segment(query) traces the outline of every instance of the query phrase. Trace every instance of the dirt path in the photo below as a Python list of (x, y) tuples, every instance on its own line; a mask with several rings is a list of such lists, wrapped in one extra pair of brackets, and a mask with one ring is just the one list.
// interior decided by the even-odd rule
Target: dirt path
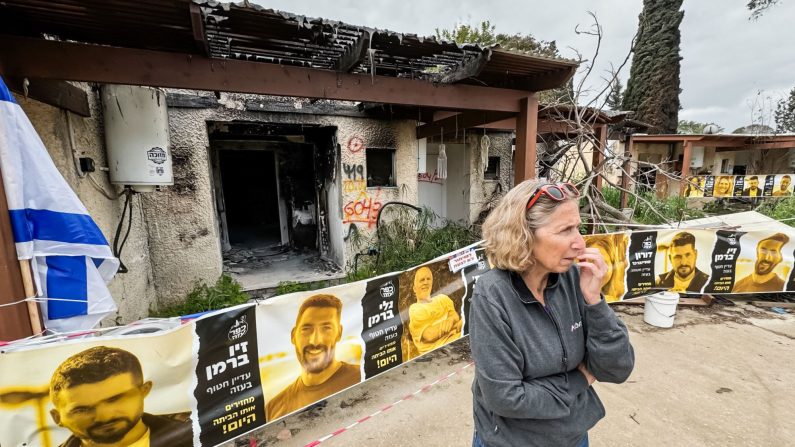
[[(642, 323), (642, 307), (623, 306), (615, 309), (629, 326), (637, 360), (635, 370), (627, 383), (618, 385), (596, 383), (596, 387), (607, 409), (607, 417), (590, 433), (592, 445), (637, 446), (723, 446), (727, 445), (760, 446), (791, 444), (795, 436), (795, 368), (795, 315), (781, 317), (745, 304), (732, 307), (715, 306), (710, 308), (680, 309), (675, 327), (669, 330), (655, 328)], [(322, 446), (365, 446), (369, 447), (410, 445), (437, 446), (467, 446), (471, 444), (472, 426), (470, 387), (475, 367), (466, 367), (470, 362), (467, 340), (462, 340), (431, 354), (430, 358), (405, 365), (328, 400), (325, 405), (285, 419), (258, 432), (254, 437), (258, 446), (301, 447), (346, 427), (366, 417), (370, 418), (322, 442)], [(414, 396), (376, 414), (380, 410), (408, 395)], [(429, 387), (436, 380), (452, 373), (449, 378)], [(239, 446), (251, 446), (247, 438), (238, 442)]]

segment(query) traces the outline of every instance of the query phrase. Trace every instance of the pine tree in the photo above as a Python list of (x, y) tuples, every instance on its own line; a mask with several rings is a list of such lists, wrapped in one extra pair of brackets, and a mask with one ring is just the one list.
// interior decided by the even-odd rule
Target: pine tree
[(611, 87), (606, 103), (607, 107), (611, 110), (616, 111), (621, 110), (623, 99), (623, 86), (619, 78), (615, 78), (615, 80), (611, 83)]
[(639, 30), (630, 73), (622, 104), (624, 110), (631, 110), (635, 112), (635, 119), (645, 122), (653, 126), (650, 132), (657, 133), (676, 133), (678, 121), (680, 82), (680, 35), (679, 26), (683, 18), (684, 12), (680, 10), (683, 0), (644, 0), (644, 6), (640, 17)]
[(778, 102), (775, 112), (775, 117), (776, 131), (779, 133), (795, 133), (795, 87), (790, 91), (788, 99), (783, 99)]

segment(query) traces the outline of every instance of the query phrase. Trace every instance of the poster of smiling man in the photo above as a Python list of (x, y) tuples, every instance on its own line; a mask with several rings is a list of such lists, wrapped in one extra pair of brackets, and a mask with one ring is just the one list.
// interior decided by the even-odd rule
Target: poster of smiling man
[(463, 298), (465, 291), (461, 272), (454, 273), (450, 270), (448, 259), (443, 259), (403, 272), (400, 276), (400, 288), (399, 303), (400, 315), (403, 322), (403, 362), (407, 361), (417, 356), (422, 355), (461, 337), (463, 326), (463, 320), (461, 316)]
[(273, 421), (359, 383), (363, 379), (362, 366), (363, 343), (361, 337), (363, 312), (361, 303), (364, 296), (366, 283), (361, 281), (316, 291), (294, 293), (270, 299), (257, 305), (258, 340), (260, 356), (260, 372), (266, 406), (267, 422)]
[(741, 240), (741, 250), (737, 262), (735, 280), (731, 293), (750, 293), (779, 292), (785, 290), (785, 283), (793, 268), (793, 249), (795, 242), (790, 235), (779, 232), (749, 232)]
[(121, 447), (144, 445), (155, 447), (185, 447), (193, 445), (191, 379), (193, 372), (192, 345), (193, 327), (184, 326), (167, 333), (79, 340), (0, 354), (0, 446), (78, 447), (88, 445), (111, 445)]

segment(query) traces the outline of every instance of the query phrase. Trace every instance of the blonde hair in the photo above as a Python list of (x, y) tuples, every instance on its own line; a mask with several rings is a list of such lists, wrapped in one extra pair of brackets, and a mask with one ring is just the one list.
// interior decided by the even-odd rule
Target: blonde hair
[(530, 210), (525, 209), (532, 194), (539, 188), (552, 182), (539, 179), (530, 179), (518, 184), (507, 193), (487, 217), (482, 227), (482, 231), (486, 255), (494, 266), (501, 269), (519, 272), (525, 271), (534, 264), (533, 247), (535, 243), (535, 233), (537, 229), (547, 224), (553, 211), (562, 204), (575, 199), (568, 197), (560, 202), (549, 199), (546, 195), (539, 198)]

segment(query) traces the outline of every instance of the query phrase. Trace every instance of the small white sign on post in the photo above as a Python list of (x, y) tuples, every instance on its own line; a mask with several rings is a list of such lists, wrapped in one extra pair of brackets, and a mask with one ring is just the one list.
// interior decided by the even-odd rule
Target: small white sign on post
[(477, 264), (478, 260), (475, 250), (470, 248), (451, 257), (449, 261), (449, 267), (451, 272), (455, 273), (468, 266), (472, 265)]

